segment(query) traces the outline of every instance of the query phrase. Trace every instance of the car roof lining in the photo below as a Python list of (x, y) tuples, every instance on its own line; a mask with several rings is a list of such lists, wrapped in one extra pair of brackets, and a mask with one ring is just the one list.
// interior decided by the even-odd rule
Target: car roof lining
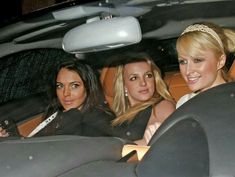
[[(105, 12), (110, 14), (114, 16), (132, 16), (139, 17), (139, 20), (142, 27), (143, 36), (153, 37), (156, 31), (157, 38), (161, 33), (161, 36), (166, 35), (164, 38), (171, 36), (166, 33), (162, 33), (158, 32), (158, 29), (163, 27), (169, 21), (174, 21), (181, 28), (176, 30), (175, 34), (179, 34), (178, 32), (188, 24), (187, 22), (189, 18), (196, 19), (191, 21), (194, 22), (199, 20), (197, 19), (215, 19), (222, 16), (225, 17), (235, 15), (234, 7), (235, 3), (234, 1), (230, 1), (226, 7), (228, 10), (224, 11), (218, 10), (221, 6), (225, 6), (224, 2), (222, 1), (215, 3), (212, 2), (208, 3), (203, 2), (197, 3), (193, 1), (178, 1), (178, 3), (175, 1), (166, 1), (174, 5), (164, 5), (160, 6), (157, 4), (161, 4), (165, 1), (150, 1), (146, 2), (142, 0), (140, 1), (109, 1), (109, 3), (101, 3), (101, 5), (92, 3), (87, 5), (79, 5), (71, 7), (66, 8), (62, 10), (56, 10), (52, 12), (42, 16), (35, 16), (34, 20), (29, 20), (29, 18), (24, 18), (23, 21), (19, 22), (15, 25), (10, 25), (9, 27), (3, 28), (0, 32), (4, 34), (0, 36), (0, 41), (4, 41), (10, 36), (14, 34), (16, 38), (21, 38), (20, 34), (24, 35), (24, 31), (27, 32), (30, 30), (44, 30), (41, 28), (49, 28), (49, 25), (55, 25), (54, 23), (68, 24), (75, 20), (79, 19), (79, 23), (77, 25), (85, 23), (85, 19), (87, 19), (97, 15), (100, 15)], [(198, 9), (200, 9), (200, 13), (198, 13)], [(177, 13), (177, 16), (174, 14)], [(151, 35), (149, 34), (151, 31)]]

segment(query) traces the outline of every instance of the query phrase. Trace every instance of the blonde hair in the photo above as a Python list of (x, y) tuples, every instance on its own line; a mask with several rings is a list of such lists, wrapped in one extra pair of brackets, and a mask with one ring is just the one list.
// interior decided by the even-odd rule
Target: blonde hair
[[(206, 49), (210, 49), (214, 51), (217, 56), (225, 55), (226, 56), (230, 53), (235, 51), (235, 33), (233, 30), (229, 29), (224, 29), (217, 25), (212, 23), (205, 22), (198, 24), (191, 25), (187, 28), (192, 27), (188, 31), (186, 27), (186, 29), (178, 39), (177, 38), (176, 47), (178, 53), (186, 53), (192, 56), (194, 56), (199, 52)], [(228, 82), (232, 80), (231, 79), (227, 73), (227, 69), (225, 65), (221, 70), (221, 73), (224, 80)], [(210, 30), (202, 30), (203, 26), (205, 26)], [(196, 26), (202, 26), (202, 28), (201, 29)], [(214, 33), (219, 37), (215, 37)], [(222, 46), (221, 44), (222, 41)]]
[(155, 105), (157, 104), (164, 99), (172, 101), (174, 100), (168, 91), (165, 83), (162, 78), (160, 70), (150, 58), (146, 55), (128, 55), (127, 53), (126, 57), (130, 57), (127, 59), (131, 60), (132, 63), (137, 62), (144, 61), (150, 64), (155, 80), (155, 92), (153, 97), (149, 100), (148, 101), (139, 103), (131, 107), (129, 103), (128, 99), (125, 95), (124, 88), (124, 70), (125, 64), (119, 65), (117, 69), (116, 78), (114, 82), (114, 99), (113, 103), (112, 108), (117, 117), (117, 118), (113, 120), (112, 125), (114, 126), (120, 124), (121, 124), (126, 121), (130, 122), (134, 119), (136, 114), (141, 111), (150, 106), (151, 105)]

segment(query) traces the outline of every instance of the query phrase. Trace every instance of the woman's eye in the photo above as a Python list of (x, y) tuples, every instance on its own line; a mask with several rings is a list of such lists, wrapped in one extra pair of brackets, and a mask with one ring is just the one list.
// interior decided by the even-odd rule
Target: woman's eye
[(137, 78), (138, 77), (134, 76), (130, 78), (130, 81), (133, 81), (137, 79)]
[(179, 59), (178, 61), (180, 65), (184, 65), (188, 63), (187, 60)]
[(64, 86), (60, 83), (57, 83), (56, 86), (57, 89), (59, 89), (63, 87)]
[(205, 60), (201, 58), (195, 58), (193, 59), (194, 63), (199, 63)]
[(149, 73), (147, 74), (146, 75), (147, 78), (152, 78), (153, 76), (153, 74), (151, 73)]
[(72, 87), (73, 88), (77, 88), (81, 85), (77, 84), (72, 84), (71, 88)]

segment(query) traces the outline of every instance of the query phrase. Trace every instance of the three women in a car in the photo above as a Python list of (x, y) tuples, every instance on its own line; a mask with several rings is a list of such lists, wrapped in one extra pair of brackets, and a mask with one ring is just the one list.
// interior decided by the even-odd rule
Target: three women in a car
[[(154, 133), (159, 126), (175, 109), (174, 103), (162, 79), (158, 68), (146, 54), (132, 54), (117, 55), (119, 61), (126, 61), (122, 65), (118, 66), (118, 70), (114, 88), (115, 95), (112, 109), (117, 117), (113, 120), (113, 116), (106, 105), (99, 104), (99, 91), (100, 93), (99, 83), (94, 73), (89, 66), (78, 62), (70, 62), (60, 65), (53, 89), (52, 101), (45, 115), (45, 118), (52, 114), (53, 116), (45, 122), (52, 122), (47, 125), (45, 124), (32, 133), (32, 137), (36, 131), (36, 135), (75, 134), (91, 136), (117, 136), (131, 140), (139, 144), (147, 144)], [(225, 70), (226, 57), (229, 53), (235, 51), (235, 32), (231, 30), (222, 28), (214, 24), (208, 23), (193, 24), (185, 29), (178, 39), (176, 46), (178, 54), (179, 65), (181, 73), (187, 84), (193, 93), (188, 94), (182, 97), (177, 103), (178, 107), (197, 94), (215, 86), (231, 81)], [(0, 129), (0, 136), (8, 136), (7, 132)], [(110, 126), (111, 122), (113, 127)]]
[(165, 84), (161, 77), (160, 71), (159, 69), (150, 58), (149, 56), (143, 53), (126, 53), (126, 54), (115, 56), (118, 57), (118, 61), (124, 61), (122, 65), (118, 65), (117, 70), (116, 79), (114, 83), (114, 97), (112, 109), (115, 113), (117, 117), (113, 120), (112, 124), (114, 127), (114, 135), (134, 141), (140, 145), (147, 145), (152, 136), (160, 125), (175, 109), (174, 101), (169, 93)]
[(192, 92), (181, 97), (177, 103), (177, 108), (190, 99), (199, 93), (216, 86), (228, 82), (232, 79), (227, 75), (226, 63), (227, 55), (231, 52), (235, 52), (235, 32), (229, 29), (224, 29), (214, 24), (210, 23), (199, 23), (188, 26), (183, 32), (177, 40), (176, 48), (177, 48), (180, 71), (189, 88)]

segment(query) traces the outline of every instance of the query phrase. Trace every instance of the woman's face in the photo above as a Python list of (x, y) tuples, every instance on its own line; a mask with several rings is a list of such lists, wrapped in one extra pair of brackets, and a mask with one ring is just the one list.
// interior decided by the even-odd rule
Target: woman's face
[(221, 74), (219, 74), (220, 70), (224, 65), (224, 60), (220, 58), (222, 57), (217, 57), (213, 51), (208, 49), (209, 50), (202, 50), (196, 55), (198, 56), (190, 56), (186, 54), (183, 54), (179, 53), (179, 64), (181, 73), (188, 86), (193, 92), (198, 91), (204, 91), (219, 84), (224, 83), (224, 79), (222, 78)]
[(86, 98), (86, 90), (84, 86), (84, 84), (81, 78), (76, 71), (69, 70), (65, 68), (62, 68), (59, 72), (57, 76), (56, 83), (56, 93), (59, 100), (61, 104), (66, 111), (72, 108), (76, 108), (81, 109), (82, 106)]
[(124, 87), (127, 92), (129, 101), (131, 105), (132, 106), (138, 103), (149, 100), (154, 95), (155, 89), (155, 85), (154, 76), (149, 63), (142, 61), (144, 62), (138, 62), (126, 64), (124, 68)]

